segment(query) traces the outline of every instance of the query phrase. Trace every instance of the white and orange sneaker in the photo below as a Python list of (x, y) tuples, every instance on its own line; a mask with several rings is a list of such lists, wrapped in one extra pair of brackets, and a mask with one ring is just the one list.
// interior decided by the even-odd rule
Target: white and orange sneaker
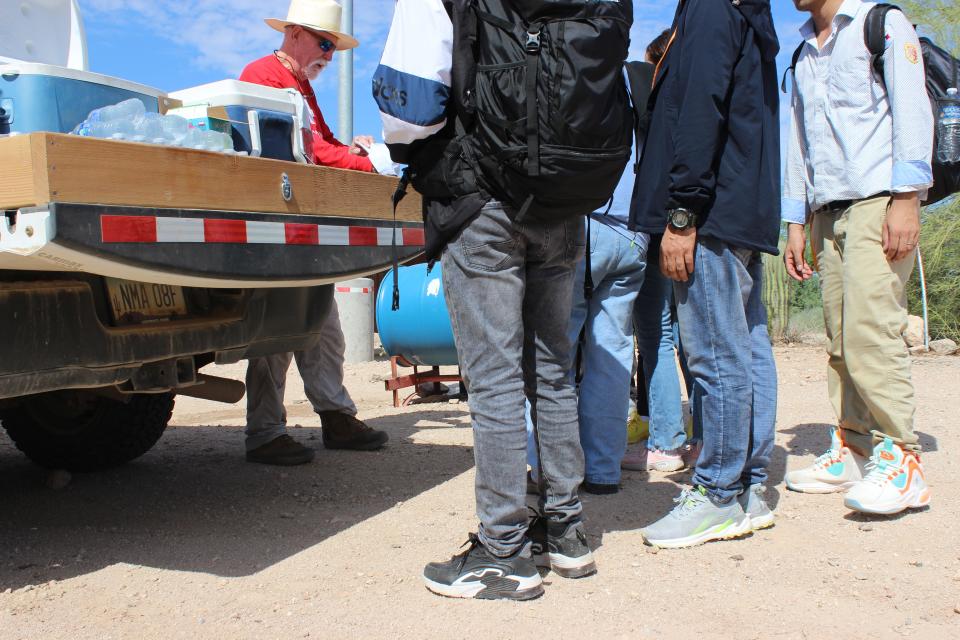
[(846, 491), (863, 479), (867, 460), (844, 445), (840, 427), (833, 427), (830, 449), (817, 458), (811, 466), (789, 472), (785, 475), (786, 486), (793, 491), (822, 494)]
[(926, 507), (930, 502), (931, 492), (926, 483), (922, 466), (916, 454), (904, 451), (888, 437), (875, 447), (867, 466), (868, 472), (865, 478), (850, 489), (844, 500), (844, 504), (849, 508), (860, 512), (886, 515), (898, 513), (906, 509)]

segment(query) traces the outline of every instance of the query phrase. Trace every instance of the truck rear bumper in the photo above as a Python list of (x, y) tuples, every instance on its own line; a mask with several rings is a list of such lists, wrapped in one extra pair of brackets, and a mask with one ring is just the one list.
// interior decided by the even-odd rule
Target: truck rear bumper
[(0, 218), (0, 269), (47, 271), (74, 271), (143, 282), (196, 287), (250, 288), (316, 286), (359, 277), (386, 270), (395, 258), (402, 263), (421, 253), (424, 243), (423, 224), (391, 221), (306, 215), (107, 206), (83, 204), (52, 203), (47, 206), (17, 211)]
[(212, 296), (223, 296), (210, 302), (208, 312), (183, 320), (114, 328), (103, 322), (103, 293), (95, 293), (97, 278), (70, 279), (68, 274), (51, 275), (51, 279), (0, 282), (0, 334), (3, 346), (0, 358), (0, 400), (66, 388), (89, 388), (115, 385), (130, 380), (144, 365), (173, 359), (196, 356), (223, 363), (280, 352), (300, 350), (314, 343), (333, 300), (333, 286), (212, 291)]

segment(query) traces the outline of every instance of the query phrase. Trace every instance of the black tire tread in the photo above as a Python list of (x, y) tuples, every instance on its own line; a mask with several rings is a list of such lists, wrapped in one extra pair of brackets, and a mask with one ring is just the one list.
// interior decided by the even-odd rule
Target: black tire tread
[(175, 397), (173, 393), (159, 394), (140, 394), (131, 396), (127, 403), (103, 397), (96, 399), (100, 406), (100, 417), (80, 432), (64, 436), (50, 432), (37, 421), (25, 405), (0, 410), (0, 421), (17, 448), (35, 463), (46, 468), (84, 472), (95, 471), (119, 466), (139, 457), (151, 449), (161, 437), (172, 415)]

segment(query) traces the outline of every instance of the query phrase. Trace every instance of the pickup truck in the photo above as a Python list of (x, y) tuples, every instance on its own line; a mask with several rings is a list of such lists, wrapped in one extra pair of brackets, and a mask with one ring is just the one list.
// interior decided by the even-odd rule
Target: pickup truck
[(21, 451), (43, 467), (90, 471), (125, 463), (147, 452), (160, 438), (170, 418), (176, 393), (235, 403), (243, 396), (243, 383), (201, 374), (203, 366), (305, 348), (313, 343), (332, 301), (334, 282), (381, 271), (422, 251), (423, 233), (417, 196), (406, 199), (392, 218), (391, 199), (397, 179), (271, 159), (231, 156), (213, 152), (44, 133), (0, 137), (0, 422)]

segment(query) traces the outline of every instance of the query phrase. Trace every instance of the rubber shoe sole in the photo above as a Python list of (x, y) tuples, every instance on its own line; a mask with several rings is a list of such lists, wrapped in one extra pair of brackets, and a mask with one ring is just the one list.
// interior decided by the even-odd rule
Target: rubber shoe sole
[(427, 589), (436, 594), (451, 598), (502, 599), (522, 601), (538, 598), (544, 594), (542, 580), (538, 574), (528, 578), (517, 576), (501, 576), (485, 578), (475, 581), (456, 583), (449, 585), (436, 582), (424, 577), (424, 582)]
[(564, 578), (571, 579), (576, 579), (590, 576), (597, 573), (597, 567), (592, 557), (592, 554), (588, 554), (579, 558), (572, 558), (559, 554), (549, 553), (549, 564), (551, 571)]
[(745, 516), (740, 523), (735, 522), (725, 523), (711, 527), (700, 533), (680, 538), (661, 540), (650, 539), (641, 531), (645, 541), (650, 545), (665, 549), (693, 547), (712, 541), (734, 539), (750, 534), (752, 531), (750, 518)]
[(848, 498), (844, 500), (844, 504), (849, 508), (856, 511), (869, 514), (884, 515), (891, 515), (902, 512), (907, 509), (917, 509), (929, 506), (931, 499), (931, 492), (927, 486), (919, 495), (911, 499), (887, 503), (864, 505), (858, 501)]
[(797, 492), (813, 494), (821, 494), (840, 493), (848, 491), (851, 487), (855, 485), (857, 481), (851, 481), (835, 484), (831, 484), (819, 482), (811, 483), (792, 483), (786, 480), (786, 486), (789, 490)]
[(772, 512), (763, 516), (755, 517), (746, 516), (750, 523), (750, 528), (752, 531), (756, 531), (772, 527), (775, 523), (775, 514)]

